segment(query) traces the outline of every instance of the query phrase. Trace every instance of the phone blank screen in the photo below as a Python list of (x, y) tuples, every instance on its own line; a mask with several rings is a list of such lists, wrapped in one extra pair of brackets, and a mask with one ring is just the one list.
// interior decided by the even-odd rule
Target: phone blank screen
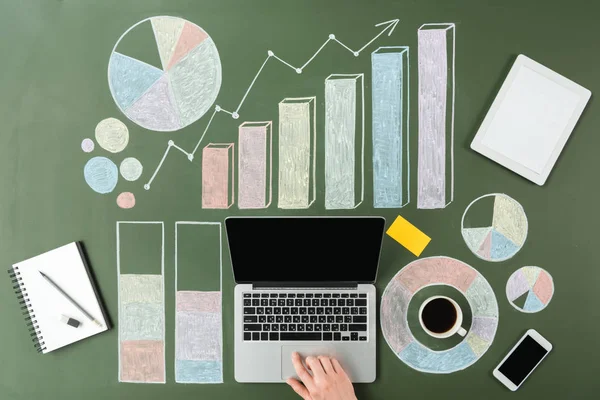
[(519, 386), (532, 370), (542, 359), (546, 355), (548, 351), (541, 346), (541, 345), (528, 335), (524, 339), (503, 364), (499, 367), (499, 371), (509, 379), (514, 385)]

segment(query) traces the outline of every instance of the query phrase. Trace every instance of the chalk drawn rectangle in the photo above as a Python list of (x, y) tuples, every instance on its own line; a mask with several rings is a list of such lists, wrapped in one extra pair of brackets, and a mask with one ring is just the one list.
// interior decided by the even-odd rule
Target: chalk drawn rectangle
[(121, 365), (119, 377), (119, 382), (140, 383), (166, 383), (165, 375), (164, 350), (165, 345), (164, 341), (148, 340), (140, 340), (138, 341), (125, 341), (120, 343), (120, 349)]
[(135, 303), (163, 304), (163, 275), (159, 275), (127, 274), (121, 274), (119, 277), (119, 288), (120, 304)]
[(544, 184), (591, 97), (591, 91), (527, 57), (521, 54), (517, 58), (491, 106), (470, 147), (476, 151), (540, 186)]
[(164, 318), (163, 304), (133, 303), (127, 303), (120, 306), (120, 323), (119, 327), (120, 337), (121, 341), (142, 340), (163, 340)]
[(181, 383), (222, 383), (222, 362), (216, 361), (181, 360), (176, 360), (176, 382)]
[(163, 258), (162, 254), (163, 248), (159, 245), (163, 239), (164, 232), (162, 222), (154, 221), (118, 221), (118, 226), (119, 246), (117, 250), (119, 258), (119, 270), (121, 275), (140, 275), (149, 274), (160, 275), (162, 270), (162, 266), (161, 262)]
[(409, 47), (405, 46), (379, 47), (371, 56), (372, 70), (372, 109), (373, 171), (374, 208), (400, 208), (408, 204), (410, 200), (410, 159), (409, 155), (410, 85), (410, 66)]
[[(159, 221), (118, 221), (116, 225), (117, 255), (118, 302), (119, 306), (118, 321), (118, 337), (119, 367), (118, 378), (120, 382), (145, 383), (166, 383), (165, 366), (164, 295), (164, 223)], [(139, 252), (144, 248), (157, 248), (161, 250), (150, 254), (158, 255), (159, 260), (151, 260), (146, 266), (148, 270), (155, 274), (122, 274), (122, 264), (121, 253), (122, 249), (128, 249), (129, 255), (135, 255), (135, 251)], [(139, 236), (126, 235), (122, 241), (121, 232), (122, 227), (130, 228), (133, 226), (140, 231)], [(147, 324), (141, 321), (148, 313), (153, 315), (161, 313), (161, 317), (152, 324)], [(149, 241), (146, 232), (158, 229), (161, 235)], [(131, 337), (142, 338), (151, 337), (159, 340), (126, 340)], [(143, 270), (144, 265), (137, 265), (135, 270)], [(156, 265), (160, 265), (160, 271), (155, 271)], [(132, 305), (136, 303), (140, 305), (137, 309)], [(138, 241), (142, 241), (144, 246), (139, 246)]]
[(182, 311), (176, 312), (176, 359), (181, 360), (198, 360), (221, 361), (221, 313), (192, 312)]
[(221, 290), (221, 276), (222, 246), (221, 223), (217, 222), (196, 222), (180, 221), (176, 222), (175, 239), (176, 291), (212, 292)]
[(287, 98), (279, 103), (279, 168), (278, 191), (278, 207), (282, 209), (308, 209), (315, 200), (316, 190), (316, 97), (306, 97), (304, 98)]
[(226, 143), (220, 144), (210, 143), (203, 149), (202, 158), (202, 208), (209, 209), (228, 209), (233, 204), (234, 198), (234, 143)]
[(444, 208), (453, 201), (454, 183), (454, 158), (453, 149), (454, 143), (455, 53), (455, 25), (451, 23), (445, 24), (425, 24), (418, 29), (418, 113), (419, 117), (418, 154), (418, 185), (417, 208), (422, 209), (435, 209)]
[[(223, 351), (222, 324), (222, 235), (221, 222), (178, 221), (175, 225), (175, 281), (176, 303), (175, 344), (175, 374), (177, 383), (223, 383), (222, 368)], [(197, 255), (198, 247), (180, 246), (180, 243), (185, 243), (190, 239), (213, 243), (214, 250), (219, 257), (209, 256), (210, 264), (184, 262)], [(217, 290), (204, 291), (180, 290), (180, 286), (205, 288), (212, 287)], [(206, 237), (215, 235), (218, 240), (210, 240)], [(182, 274), (187, 282), (179, 282)], [(181, 271), (183, 267), (192, 271)], [(214, 276), (219, 276), (215, 282)]]
[(219, 291), (210, 292), (190, 291), (177, 291), (176, 296), (176, 311), (195, 312), (221, 312), (221, 292)]
[(364, 198), (364, 74), (333, 74), (325, 79), (325, 209), (352, 209), (361, 204)]
[(238, 207), (241, 209), (260, 209), (270, 207), (272, 197), (272, 121), (267, 121), (263, 122), (245, 122), (239, 126), (238, 153)]

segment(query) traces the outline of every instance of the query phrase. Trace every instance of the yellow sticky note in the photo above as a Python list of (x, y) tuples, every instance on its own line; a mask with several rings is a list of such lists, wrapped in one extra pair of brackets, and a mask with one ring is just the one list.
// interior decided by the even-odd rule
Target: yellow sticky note
[(426, 247), (431, 240), (432, 239), (401, 216), (398, 216), (389, 228), (386, 233), (395, 240), (411, 252), (418, 257)]

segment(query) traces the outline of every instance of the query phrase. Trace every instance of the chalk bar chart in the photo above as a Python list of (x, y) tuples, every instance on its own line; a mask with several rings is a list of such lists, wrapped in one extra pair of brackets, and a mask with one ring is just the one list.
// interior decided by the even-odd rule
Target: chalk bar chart
[(372, 105), (373, 115), (372, 119), (373, 137), (373, 199), (375, 208), (399, 208), (405, 206), (410, 201), (409, 184), (410, 171), (409, 152), (409, 83), (410, 79), (409, 70), (409, 48), (405, 46), (396, 46), (392, 47), (380, 47), (371, 54), (372, 70)]
[[(196, 121), (206, 113), (215, 101), (221, 87), (221, 64), (217, 49), (211, 38), (203, 29), (188, 21), (177, 17), (159, 16), (141, 21), (126, 31), (116, 44), (110, 58), (108, 68), (108, 78), (110, 91), (117, 106), (129, 119), (146, 129), (157, 131), (176, 131)], [(136, 51), (124, 46), (129, 36), (140, 35), (139, 31), (147, 36), (146, 46), (154, 46), (159, 55), (161, 68), (151, 65), (150, 60), (141, 60), (127, 54)]]
[(209, 209), (227, 209), (233, 204), (234, 198), (234, 143), (215, 144), (210, 142), (203, 150), (202, 157), (202, 208)]
[(272, 121), (256, 122), (247, 121), (239, 126), (238, 147), (238, 207), (241, 209), (257, 209), (266, 208), (270, 205), (272, 196)]
[(361, 204), (364, 198), (364, 74), (331, 74), (325, 81), (325, 209), (352, 209)]
[(423, 24), (418, 31), (418, 113), (419, 117), (418, 154), (418, 185), (417, 208), (422, 209), (437, 209), (444, 208), (453, 201), (454, 189), (454, 95), (455, 74), (454, 70), (455, 62), (455, 25), (451, 23), (442, 24)]
[(315, 200), (316, 192), (316, 185), (315, 181), (316, 171), (316, 97), (305, 97), (303, 98), (287, 98), (279, 103), (279, 180), (278, 207), (282, 209), (305, 209), (310, 207)]

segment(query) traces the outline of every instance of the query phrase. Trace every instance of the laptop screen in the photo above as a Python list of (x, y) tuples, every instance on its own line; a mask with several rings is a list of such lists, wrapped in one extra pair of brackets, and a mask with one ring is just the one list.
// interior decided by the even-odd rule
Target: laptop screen
[(273, 282), (296, 282), (309, 284), (313, 282), (348, 282), (373, 283), (376, 278), (385, 221), (383, 217), (229, 217), (225, 221), (235, 281), (239, 283)]

